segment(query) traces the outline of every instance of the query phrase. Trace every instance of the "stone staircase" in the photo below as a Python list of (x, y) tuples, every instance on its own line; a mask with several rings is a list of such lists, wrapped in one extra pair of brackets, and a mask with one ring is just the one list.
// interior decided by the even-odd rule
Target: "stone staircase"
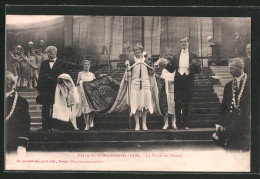
[(212, 71), (215, 74), (211, 77), (218, 80), (219, 82), (219, 83), (214, 85), (214, 90), (218, 97), (220, 101), (221, 102), (222, 102), (224, 89), (225, 84), (232, 80), (233, 79), (232, 76), (229, 71), (229, 67), (227, 66), (212, 66), (210, 67)]
[[(211, 81), (213, 73), (210, 68), (202, 68), (202, 72), (195, 76), (194, 87), (191, 106), (191, 110), (189, 122), (190, 130), (178, 130), (176, 131), (172, 129), (166, 130), (161, 130), (164, 124), (162, 116), (152, 115), (148, 114), (147, 123), (148, 131), (134, 131), (135, 122), (133, 116), (129, 119), (128, 111), (119, 114), (99, 115), (95, 115), (94, 130), (86, 131), (70, 131), (44, 132), (35, 130), (41, 126), (41, 106), (36, 104), (35, 99), (37, 95), (36, 90), (23, 89), (19, 90), (19, 94), (28, 100), (31, 118), (31, 140), (29, 150), (53, 150), (64, 149), (64, 147), (69, 150), (85, 149), (94, 146), (136, 146), (163, 145), (203, 145), (210, 146), (214, 145), (212, 142), (211, 137), (214, 131), (215, 124), (218, 119), (218, 115), (220, 106), (219, 100), (217, 95), (214, 91)], [(107, 74), (120, 82), (123, 76), (124, 68), (110, 70), (106, 69), (93, 71), (96, 76), (103, 74)], [(69, 72), (75, 83), (76, 81), (79, 70), (74, 69)], [(81, 130), (85, 127), (83, 117), (77, 119), (78, 124)], [(157, 73), (161, 73), (160, 69)]]

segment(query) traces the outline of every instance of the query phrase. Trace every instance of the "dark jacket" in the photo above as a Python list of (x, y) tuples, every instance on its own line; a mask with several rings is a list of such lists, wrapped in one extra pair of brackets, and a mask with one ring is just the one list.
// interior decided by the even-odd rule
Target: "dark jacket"
[[(30, 123), (29, 106), (27, 100), (18, 95), (16, 106), (12, 115), (8, 120), (4, 119), (5, 121), (5, 130), (6, 150), (7, 152), (16, 150), (18, 145), (19, 146), (27, 146), (28, 142), (27, 138), (29, 138), (30, 130)], [(12, 108), (15, 96), (15, 93), (12, 93), (11, 95), (6, 98), (6, 105), (5, 109), (6, 113), (5, 118), (10, 114), (11, 108)]]
[[(240, 101), (240, 106), (237, 110), (234, 106), (232, 102), (233, 95), (232, 94), (232, 81), (228, 82), (225, 86), (224, 90), (222, 103), (220, 113), (220, 119), (218, 123), (226, 128), (226, 132), (227, 134), (226, 136), (228, 141), (230, 138), (230, 145), (232, 145), (237, 148), (242, 149), (248, 149), (250, 144), (250, 113), (251, 107), (250, 103), (251, 97), (251, 91), (250, 80), (249, 76), (248, 76), (243, 93), (242, 94)], [(239, 91), (241, 90), (242, 82), (240, 82), (240, 86)]]
[(58, 59), (57, 58), (52, 68), (51, 70), (49, 63), (49, 60), (46, 60), (42, 61), (39, 74), (37, 89), (40, 94), (41, 94), (42, 104), (54, 104), (54, 100), (56, 87), (57, 83), (58, 76), (62, 74), (63, 73), (67, 73), (67, 67), (66, 63)]
[[(198, 59), (196, 55), (190, 52), (189, 53), (189, 62), (190, 66), (189, 67), (189, 71), (191, 75), (196, 74), (198, 74), (200, 71), (200, 63), (201, 63), (199, 59)], [(177, 72), (179, 68), (179, 64), (180, 56), (181, 52), (177, 53), (179, 54), (174, 55), (172, 60), (171, 60), (169, 64), (167, 64), (165, 68), (170, 72), (173, 73), (173, 72), (176, 68)], [(192, 60), (194, 60), (198, 63), (195, 65), (196, 64), (192, 64)]]

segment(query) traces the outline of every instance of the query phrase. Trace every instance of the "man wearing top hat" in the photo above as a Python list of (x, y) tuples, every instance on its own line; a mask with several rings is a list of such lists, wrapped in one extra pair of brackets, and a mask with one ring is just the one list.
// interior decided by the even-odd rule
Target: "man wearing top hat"
[(174, 87), (175, 95), (175, 104), (176, 120), (176, 124), (178, 128), (188, 129), (188, 118), (190, 110), (191, 98), (194, 80), (194, 74), (199, 73), (200, 71), (200, 67), (201, 63), (197, 56), (189, 51), (189, 41), (188, 37), (182, 37), (180, 40), (180, 44), (181, 50), (178, 54), (174, 55), (172, 59), (167, 65), (165, 68), (171, 73), (173, 72), (175, 68), (173, 67), (177, 66), (177, 70), (175, 76), (174, 84), (175, 83)]

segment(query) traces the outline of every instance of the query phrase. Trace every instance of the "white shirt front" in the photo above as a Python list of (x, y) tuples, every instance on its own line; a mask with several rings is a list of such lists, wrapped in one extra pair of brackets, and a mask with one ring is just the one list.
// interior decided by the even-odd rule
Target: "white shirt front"
[(57, 58), (52, 59), (55, 61), (53, 62), (49, 62), (49, 63), (51, 70), (53, 66), (56, 61)]
[(180, 56), (179, 63), (179, 67), (178, 71), (182, 76), (185, 72), (187, 76), (189, 73), (189, 53), (188, 49), (182, 49)]

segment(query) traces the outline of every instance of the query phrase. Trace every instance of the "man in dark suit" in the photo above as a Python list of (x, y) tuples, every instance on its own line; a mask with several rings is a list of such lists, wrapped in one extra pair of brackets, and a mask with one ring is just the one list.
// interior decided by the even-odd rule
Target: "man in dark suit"
[(15, 81), (16, 81), (14, 76), (11, 72), (7, 71), (6, 72), (6, 96), (5, 117), (5, 130), (6, 152), (13, 152), (17, 150), (18, 154), (20, 152), (26, 152), (26, 148), (28, 144), (30, 131), (30, 116), (28, 110), (29, 110), (29, 106), (27, 100), (18, 95), (18, 94), (14, 89)]
[(55, 92), (56, 89), (58, 76), (62, 74), (62, 73), (66, 73), (66, 66), (65, 62), (61, 61), (62, 60), (57, 59), (57, 48), (54, 46), (48, 46), (46, 50), (49, 59), (47, 60), (42, 61), (41, 65), (37, 85), (38, 83), (37, 89), (41, 100), (42, 108), (42, 127), (44, 131), (50, 130), (54, 127), (55, 123), (51, 116), (53, 105), (54, 104)]
[[(181, 50), (178, 54), (174, 55), (172, 60), (170, 62), (165, 68), (170, 72), (172, 73), (174, 71), (170, 69), (175, 69), (177, 66), (177, 70), (175, 76), (175, 102), (176, 124), (179, 129), (180, 128), (182, 127), (187, 130), (188, 128), (188, 119), (190, 108), (191, 98), (194, 78), (194, 74), (199, 73), (200, 71), (200, 67), (201, 63), (199, 59), (198, 59), (196, 55), (191, 53), (188, 48), (189, 46), (189, 41), (187, 37), (182, 37), (180, 40)], [(183, 124), (181, 124), (181, 121), (183, 121)]]
[[(220, 115), (220, 120), (216, 126), (217, 135), (213, 138), (220, 140), (217, 138), (222, 137), (221, 141), (218, 143), (230, 149), (243, 150), (250, 150), (250, 114), (251, 108), (250, 104), (251, 96), (250, 91), (251, 93), (250, 77), (244, 71), (244, 62), (242, 58), (230, 59), (229, 64), (230, 72), (234, 79), (229, 82), (225, 85)], [(225, 135), (219, 135), (224, 134)]]

